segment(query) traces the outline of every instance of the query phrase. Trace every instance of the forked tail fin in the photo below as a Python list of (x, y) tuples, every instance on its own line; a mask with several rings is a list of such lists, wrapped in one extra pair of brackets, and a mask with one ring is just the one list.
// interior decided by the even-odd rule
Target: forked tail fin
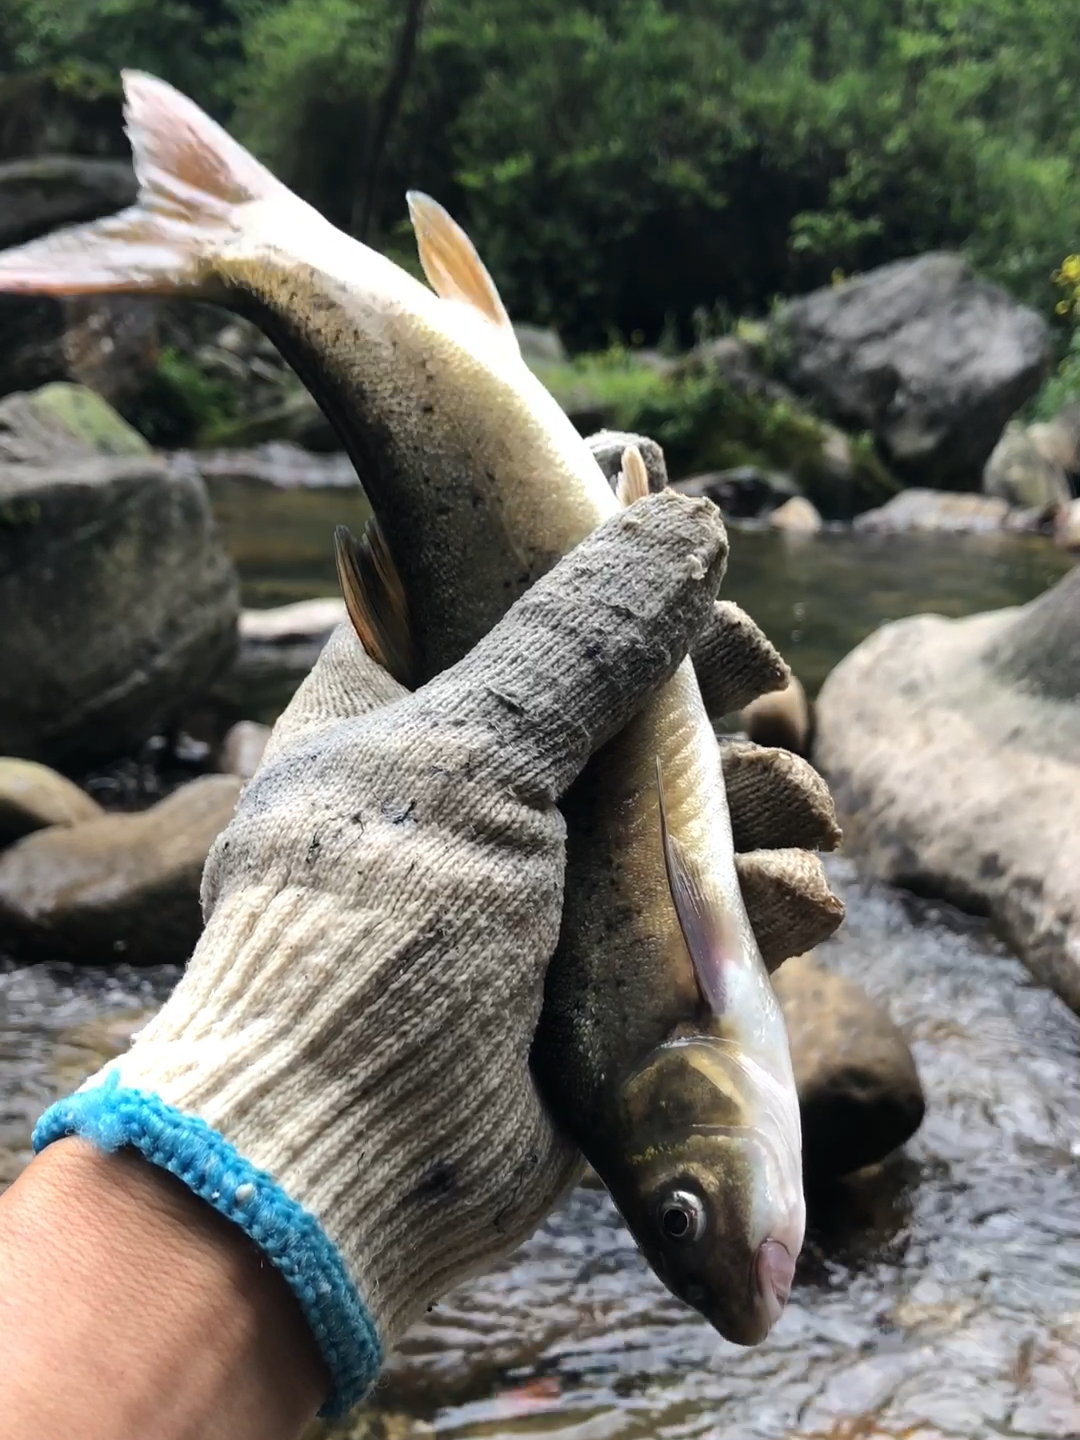
[(289, 193), (264, 167), (193, 102), (163, 81), (137, 71), (124, 71), (125, 123), (133, 151), (139, 193), (135, 206), (97, 222), (59, 231), (0, 254), (0, 292), (61, 295), (119, 292), (214, 294), (214, 259), (225, 238), (239, 227), (239, 207), (275, 193)]

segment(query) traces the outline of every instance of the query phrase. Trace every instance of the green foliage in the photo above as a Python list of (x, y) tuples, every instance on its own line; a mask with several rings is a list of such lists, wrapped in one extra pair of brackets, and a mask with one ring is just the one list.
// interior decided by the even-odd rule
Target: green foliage
[(597, 348), (634, 331), (671, 345), (692, 338), (696, 311), (761, 315), (774, 297), (826, 282), (835, 268), (849, 272), (936, 247), (963, 248), (976, 264), (1046, 311), (1054, 304), (1050, 273), (1080, 237), (1080, 135), (1073, 117), (1080, 86), (1080, 6), (1057, 0), (611, 0), (430, 0), (400, 108), (392, 121), (378, 182), (370, 184), (372, 139), (402, 25), (402, 0), (6, 0), (0, 7), (0, 73), (52, 75), (62, 87), (114, 89), (120, 65), (143, 66), (175, 82), (228, 123), (294, 187), (346, 228), (373, 204), (373, 235), (382, 246), (408, 253), (403, 194), (410, 185), (432, 191), (466, 222), (517, 317), (558, 325), (575, 345)]
[(673, 478), (743, 465), (787, 472), (827, 518), (843, 518), (887, 499), (898, 488), (877, 457), (868, 438), (850, 442), (848, 463), (840, 463), (830, 453), (830, 431), (812, 413), (792, 403), (739, 394), (715, 370), (678, 370), (665, 374), (638, 358), (633, 351), (617, 344), (605, 352), (581, 356), (567, 365), (533, 365), (534, 370), (564, 408), (587, 430), (605, 426), (650, 435), (662, 445)]
[(154, 447), (169, 448), (192, 443), (202, 434), (222, 425), (236, 414), (237, 395), (226, 382), (209, 376), (195, 360), (173, 347), (166, 347), (161, 352), (155, 374), (141, 392), (135, 405), (125, 411), (125, 417)]

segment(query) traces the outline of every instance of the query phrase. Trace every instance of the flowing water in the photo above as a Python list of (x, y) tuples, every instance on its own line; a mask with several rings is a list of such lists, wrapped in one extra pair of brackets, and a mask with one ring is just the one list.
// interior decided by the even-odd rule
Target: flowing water
[[(1080, 1439), (1080, 1022), (1015, 961), (981, 923), (860, 878), (850, 860), (833, 858), (829, 874), (848, 904), (848, 923), (817, 955), (830, 968), (858, 980), (888, 1007), (911, 1041), (928, 1098), (928, 1118), (905, 1154), (812, 1200), (811, 1227), (789, 1310), (766, 1344), (752, 1351), (730, 1346), (669, 1296), (647, 1271), (603, 1192), (581, 1187), (516, 1255), (443, 1301), (407, 1338), (372, 1402), (339, 1433), (379, 1437), (542, 1437), (546, 1440), (773, 1440)], [(928, 608), (954, 614), (1025, 600), (1056, 578), (1065, 564), (1046, 543), (1013, 537), (874, 538), (835, 534), (797, 542), (772, 534), (737, 534), (726, 591), (759, 617), (813, 691), (844, 652), (881, 621)], [(165, 998), (176, 972), (83, 971), (39, 966), (0, 970), (0, 1186), (26, 1162), (29, 1128), (45, 1104), (122, 1044), (135, 1019)], [(243, 569), (246, 603), (274, 604), (334, 590), (329, 544), (333, 522), (362, 520), (360, 497), (289, 492), (273, 500), (235, 488), (216, 499)]]

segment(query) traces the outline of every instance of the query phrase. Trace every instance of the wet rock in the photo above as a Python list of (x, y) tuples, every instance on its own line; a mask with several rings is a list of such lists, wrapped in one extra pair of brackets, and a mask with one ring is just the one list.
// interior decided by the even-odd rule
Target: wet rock
[(215, 775), (196, 780), (140, 814), (110, 814), (69, 827), (46, 830), (23, 839), (0, 856), (0, 944), (22, 955), (100, 964), (123, 960), (136, 965), (185, 962), (202, 930), (199, 894), (202, 869), (211, 843), (231, 817), (242, 783), (236, 776)]
[(1054, 532), (1055, 542), (1064, 549), (1073, 552), (1080, 552), (1080, 499), (1076, 499), (1060, 509), (1055, 519)]
[(222, 545), (201, 480), (172, 472), (98, 397), (76, 387), (54, 386), (36, 394), (11, 396), (0, 403), (0, 614), (0, 751), (57, 764), (128, 754), (167, 723), (227, 665), (235, 648), (239, 590), (234, 569)]
[(271, 727), (257, 722), (244, 720), (232, 726), (223, 740), (218, 762), (219, 771), (237, 776), (246, 780), (252, 777), (260, 762), (271, 732)]
[(138, 188), (130, 162), (81, 156), (43, 155), (0, 163), (0, 249), (17, 245), (59, 227), (91, 220), (117, 211), (133, 203)]
[(847, 850), (881, 877), (991, 917), (1038, 978), (1080, 1011), (1080, 825), (1080, 571), (1078, 567), (1030, 605), (954, 620), (921, 615), (885, 626), (861, 644), (829, 675), (816, 704), (815, 763), (828, 779), (841, 817)]
[(674, 482), (673, 488), (688, 496), (709, 498), (727, 515), (737, 518), (753, 518), (773, 510), (799, 494), (798, 487), (790, 475), (763, 470), (754, 465), (744, 465), (725, 470), (696, 475)]
[(762, 746), (782, 748), (801, 756), (807, 756), (810, 746), (812, 719), (810, 707), (804, 688), (796, 675), (792, 674), (784, 689), (758, 696), (740, 713), (740, 725), (750, 740)]
[(878, 1161), (907, 1141), (920, 1126), (926, 1109), (922, 1088), (908, 1044), (885, 1010), (854, 981), (828, 972), (809, 954), (788, 959), (771, 977), (786, 1021), (803, 1123), (804, 1165), (808, 1178), (819, 1180), (844, 1175)]
[(1004, 290), (977, 277), (960, 256), (938, 253), (890, 264), (784, 305), (771, 325), (772, 348), (780, 377), (837, 423), (872, 433), (891, 468), (898, 474), (947, 488), (973, 486), (1007, 421), (1038, 388), (1051, 360), (1049, 328), (1038, 314), (1014, 301)]
[(896, 533), (914, 532), (969, 533), (984, 533), (1010, 528), (1010, 521), (1015, 513), (1007, 500), (997, 496), (957, 493), (914, 488), (901, 492), (885, 505), (857, 516), (854, 522), (855, 529), (867, 532)]
[(770, 512), (768, 519), (769, 527), (795, 534), (816, 534), (822, 529), (822, 519), (814, 505), (803, 496), (793, 496), (776, 509)]
[(51, 1070), (57, 1093), (64, 1094), (77, 1089), (86, 1078), (126, 1051), (136, 1033), (147, 1024), (155, 1012), (154, 1008), (137, 1008), (100, 1016), (64, 1030), (57, 1037)]
[(983, 472), (982, 488), (987, 495), (1000, 497), (1011, 506), (1037, 509), (1065, 504), (1071, 496), (1065, 468), (1044, 452), (1027, 427), (1016, 421), (1010, 421), (989, 458)]
[(12, 757), (0, 757), (0, 849), (33, 832), (53, 826), (65, 826), (96, 818), (103, 813), (100, 806), (76, 785), (57, 772), (35, 762)]

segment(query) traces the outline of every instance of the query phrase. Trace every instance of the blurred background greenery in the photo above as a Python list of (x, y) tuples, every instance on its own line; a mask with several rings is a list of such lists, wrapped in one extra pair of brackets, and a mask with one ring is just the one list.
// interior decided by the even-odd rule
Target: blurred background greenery
[[(573, 348), (600, 348), (617, 340), (673, 348), (829, 279), (932, 248), (962, 249), (978, 267), (1050, 317), (1060, 293), (1050, 277), (1080, 237), (1076, 100), (1080, 78), (1080, 4), (1072, 0), (594, 0), (163, 0), (3, 0), (0, 4), (0, 158), (53, 151), (121, 155), (119, 67), (142, 67), (175, 83), (210, 111), (337, 224), (407, 259), (404, 190), (428, 188), (470, 229), (516, 317), (556, 326)], [(1057, 318), (1063, 351), (1072, 318)]]

